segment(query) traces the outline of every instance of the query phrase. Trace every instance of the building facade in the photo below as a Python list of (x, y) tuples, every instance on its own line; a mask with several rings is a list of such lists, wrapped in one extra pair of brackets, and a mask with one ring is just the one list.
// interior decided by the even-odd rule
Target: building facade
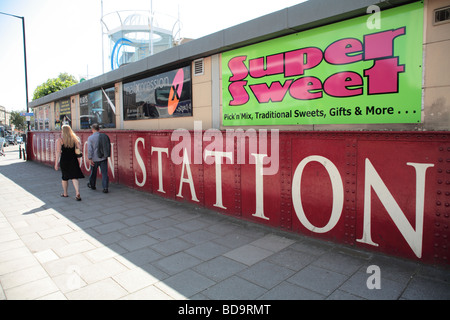
[(1, 106), (0, 107), (0, 125), (5, 126), (9, 128), (10, 126), (10, 119), (11, 113), (7, 111), (5, 107)]
[[(32, 102), (38, 131), (30, 133), (28, 149), (29, 159), (49, 164), (54, 161), (54, 143), (62, 123), (70, 123), (86, 145), (90, 124), (99, 122), (111, 138), (114, 150), (109, 162), (112, 181), (165, 197), (213, 209), (222, 213), (289, 231), (436, 264), (448, 264), (450, 197), (450, 84), (448, 51), (450, 47), (450, 0), (413, 1), (339, 1), (312, 0), (178, 46)], [(92, 169), (84, 158), (81, 167), (87, 173)]]

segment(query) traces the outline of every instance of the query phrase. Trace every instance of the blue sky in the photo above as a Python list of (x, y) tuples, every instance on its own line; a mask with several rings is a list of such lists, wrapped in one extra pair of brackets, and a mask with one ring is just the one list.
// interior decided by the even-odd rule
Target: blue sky
[[(62, 71), (73, 75), (78, 79), (88, 76), (91, 78), (102, 74), (102, 28), (100, 23), (101, 11), (101, 0), (0, 0), (0, 12), (25, 17), (28, 85), (28, 96), (30, 101), (37, 86), (49, 79), (57, 77)], [(241, 0), (214, 1), (208, 0), (103, 0), (103, 14), (121, 10), (150, 10), (152, 3), (154, 11), (176, 17), (179, 11), (182, 24), (181, 35), (187, 38), (198, 38), (281, 9), (303, 2), (303, 0), (279, 0), (275, 1)], [(0, 15), (0, 105), (11, 111), (26, 110), (22, 28), (22, 19)], [(105, 52), (110, 48), (105, 45)], [(105, 72), (109, 71), (105, 65)]]

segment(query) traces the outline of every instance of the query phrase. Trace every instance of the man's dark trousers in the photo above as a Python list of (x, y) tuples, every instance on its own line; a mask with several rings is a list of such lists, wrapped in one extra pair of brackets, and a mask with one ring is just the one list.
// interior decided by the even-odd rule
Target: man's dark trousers
[(92, 170), (89, 178), (89, 182), (92, 187), (96, 187), (96, 182), (98, 167), (100, 167), (100, 169), (102, 177), (102, 184), (103, 190), (108, 190), (109, 181), (108, 172), (108, 161), (107, 159), (102, 161), (96, 162), (94, 162), (94, 167), (93, 165)]

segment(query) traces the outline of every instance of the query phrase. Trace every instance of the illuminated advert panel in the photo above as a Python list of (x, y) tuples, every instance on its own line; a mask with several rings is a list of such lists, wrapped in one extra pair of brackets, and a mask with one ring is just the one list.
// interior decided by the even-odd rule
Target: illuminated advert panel
[(382, 11), (377, 24), (370, 24), (371, 14), (267, 41), (223, 53), (222, 58), (222, 122), (224, 126), (278, 125), (343, 124), (402, 123), (421, 123), (422, 76), (423, 4), (419, 2)]
[(110, 88), (97, 90), (80, 96), (80, 129), (90, 129), (93, 123), (98, 123), (101, 128), (116, 128), (115, 117), (115, 91), (114, 86)]
[(60, 130), (62, 126), (62, 125), (67, 124), (71, 126), (72, 124), (71, 108), (70, 99), (61, 99), (63, 100), (56, 101), (55, 104), (55, 130)]
[(166, 118), (192, 116), (192, 93), (191, 70), (191, 66), (181, 68), (156, 75), (147, 78), (134, 81), (123, 84), (123, 110), (124, 120), (134, 120)]

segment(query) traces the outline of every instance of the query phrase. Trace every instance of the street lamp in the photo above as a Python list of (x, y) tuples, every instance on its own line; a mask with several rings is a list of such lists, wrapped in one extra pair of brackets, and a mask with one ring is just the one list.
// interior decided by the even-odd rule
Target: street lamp
[[(14, 15), (6, 13), (0, 12), (0, 14), (1, 14), (13, 17), (18, 18), (22, 20), (23, 36), (24, 57), (25, 77), (26, 100), (26, 110), (28, 114), (29, 112), (28, 99), (28, 90), (27, 71), (27, 66), (26, 51), (26, 47), (25, 28), (25, 24), (24, 17)], [(28, 132), (30, 129), (30, 121), (27, 121), (27, 126)]]

